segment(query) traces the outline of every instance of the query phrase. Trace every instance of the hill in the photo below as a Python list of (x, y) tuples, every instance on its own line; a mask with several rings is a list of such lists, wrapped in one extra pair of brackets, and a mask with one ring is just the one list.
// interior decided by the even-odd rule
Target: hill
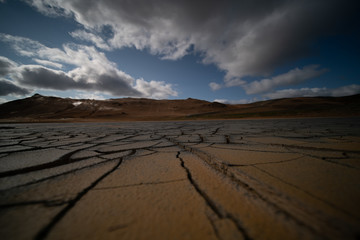
[(31, 97), (5, 103), (0, 105), (0, 122), (35, 122), (80, 121), (124, 121), (165, 120), (185, 120), (208, 119), (228, 119), (251, 118), (278, 117), (329, 117), (360, 116), (360, 95), (341, 97), (290, 98), (264, 101), (247, 104), (231, 105), (214, 102), (209, 102), (191, 98), (183, 100), (159, 100), (139, 98), (126, 98), (103, 100), (75, 99), (43, 96), (36, 94)]

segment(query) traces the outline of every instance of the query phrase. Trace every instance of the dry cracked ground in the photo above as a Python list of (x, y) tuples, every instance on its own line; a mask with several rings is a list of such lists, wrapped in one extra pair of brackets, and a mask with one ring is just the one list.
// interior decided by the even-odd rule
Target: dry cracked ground
[(0, 125), (0, 239), (7, 239), (324, 239), (360, 239), (360, 118), (347, 119), (311, 119), (176, 122), (34, 124)]

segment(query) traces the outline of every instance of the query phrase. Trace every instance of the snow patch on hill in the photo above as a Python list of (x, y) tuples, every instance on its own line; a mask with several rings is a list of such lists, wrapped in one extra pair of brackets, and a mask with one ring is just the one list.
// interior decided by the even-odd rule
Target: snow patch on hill
[(82, 104), (84, 102), (78, 101), (71, 103), (75, 106), (78, 106)]

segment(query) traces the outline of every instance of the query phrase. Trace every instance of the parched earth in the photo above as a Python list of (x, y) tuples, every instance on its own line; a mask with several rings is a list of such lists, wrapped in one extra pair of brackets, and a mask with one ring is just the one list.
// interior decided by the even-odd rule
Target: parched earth
[(242, 120), (224, 121), (105, 123), (29, 124), (0, 125), (0, 239), (360, 239), (360, 118), (339, 119)]

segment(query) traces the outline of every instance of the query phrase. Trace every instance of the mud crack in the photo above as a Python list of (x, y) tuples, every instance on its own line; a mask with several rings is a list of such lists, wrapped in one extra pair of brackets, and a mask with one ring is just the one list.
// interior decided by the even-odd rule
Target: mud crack
[[(189, 181), (199, 195), (204, 199), (206, 203), (210, 208), (217, 216), (217, 217), (221, 219), (225, 219), (227, 218), (231, 220), (236, 226), (238, 230), (242, 233), (244, 239), (248, 240), (252, 239), (238, 220), (233, 217), (232, 215), (221, 210), (216, 204), (199, 186), (194, 180), (191, 173), (189, 168), (186, 166), (184, 161), (180, 156), (180, 151), (178, 151), (176, 157), (176, 158), (180, 160), (180, 164), (182, 168), (186, 171), (187, 177)], [(214, 231), (217, 235), (217, 230), (214, 229)]]

